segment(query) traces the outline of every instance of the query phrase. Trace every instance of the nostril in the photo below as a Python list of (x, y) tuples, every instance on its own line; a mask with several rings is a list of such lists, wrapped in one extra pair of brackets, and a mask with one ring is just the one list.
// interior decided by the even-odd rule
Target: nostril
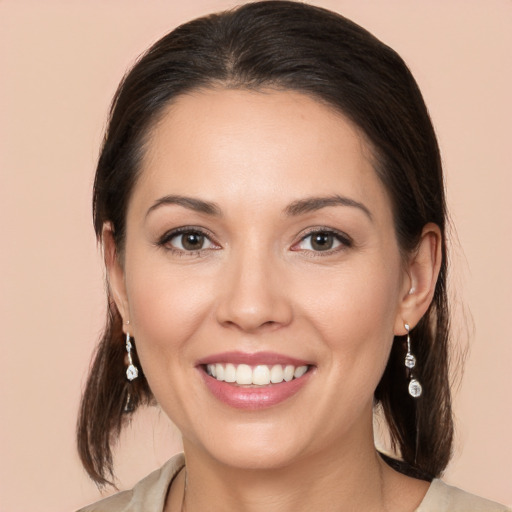
[(290, 301), (281, 288), (279, 292), (269, 286), (250, 286), (245, 283), (238, 283), (237, 286), (225, 288), (218, 300), (215, 313), (217, 321), (225, 327), (239, 329), (246, 332), (255, 332), (261, 330), (271, 330), (289, 324), (293, 315)]
[(272, 321), (267, 321), (262, 324), (260, 328), (263, 329), (270, 330), (279, 328), (282, 324), (280, 322)]

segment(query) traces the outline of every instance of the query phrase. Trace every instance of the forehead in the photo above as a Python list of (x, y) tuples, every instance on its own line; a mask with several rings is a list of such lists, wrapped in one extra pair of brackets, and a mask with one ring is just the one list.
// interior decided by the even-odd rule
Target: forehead
[(165, 111), (148, 136), (141, 176), (133, 194), (147, 202), (165, 194), (200, 195), (202, 199), (229, 204), (247, 206), (249, 202), (263, 202), (267, 205), (279, 204), (309, 195), (349, 194), (353, 199), (381, 203), (384, 208), (389, 207), (385, 190), (373, 169), (371, 148), (358, 129), (340, 113), (312, 98), (298, 92), (269, 90), (256, 91), (221, 89), (206, 89), (179, 96)]

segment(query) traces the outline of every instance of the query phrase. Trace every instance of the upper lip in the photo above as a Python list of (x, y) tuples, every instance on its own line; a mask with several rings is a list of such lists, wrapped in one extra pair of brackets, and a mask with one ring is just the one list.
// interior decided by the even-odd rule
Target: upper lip
[(226, 352), (209, 355), (197, 361), (197, 365), (205, 365), (219, 363), (246, 364), (250, 366), (261, 365), (275, 365), (280, 364), (285, 365), (302, 366), (311, 365), (312, 363), (308, 361), (273, 352), (261, 352), (249, 353), (234, 351), (230, 352)]

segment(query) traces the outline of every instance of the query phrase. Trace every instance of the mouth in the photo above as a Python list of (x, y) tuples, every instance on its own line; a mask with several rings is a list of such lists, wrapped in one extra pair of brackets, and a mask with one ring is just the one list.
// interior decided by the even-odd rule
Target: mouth
[(234, 384), (240, 386), (268, 386), (290, 381), (303, 377), (310, 369), (311, 365), (303, 365), (297, 366), (289, 364), (285, 365), (279, 364), (270, 365), (262, 364), (252, 365), (244, 364), (222, 363), (211, 363), (203, 366), (204, 371), (211, 377), (220, 382), (224, 382)]
[(209, 392), (217, 399), (229, 406), (237, 409), (250, 410), (259, 410), (280, 404), (300, 392), (312, 378), (316, 366), (310, 362), (272, 353), (263, 353), (249, 354), (236, 352), (213, 355), (198, 362), (197, 367)]

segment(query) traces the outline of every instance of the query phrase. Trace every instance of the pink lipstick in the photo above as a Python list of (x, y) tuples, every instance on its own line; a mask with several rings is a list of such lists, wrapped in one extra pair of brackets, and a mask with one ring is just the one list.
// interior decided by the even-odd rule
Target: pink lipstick
[(219, 400), (231, 407), (247, 410), (258, 410), (276, 405), (286, 400), (297, 393), (307, 384), (313, 373), (314, 365), (308, 361), (270, 352), (260, 352), (251, 354), (239, 352), (227, 352), (211, 355), (198, 361), (197, 367), (208, 390)]

